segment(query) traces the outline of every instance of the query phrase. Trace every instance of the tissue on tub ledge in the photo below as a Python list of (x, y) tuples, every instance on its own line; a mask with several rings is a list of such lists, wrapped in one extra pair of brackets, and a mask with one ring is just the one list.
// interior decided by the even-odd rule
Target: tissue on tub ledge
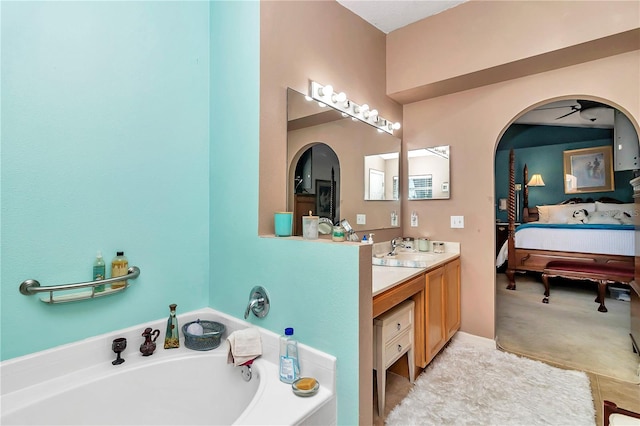
[(240, 366), (249, 363), (262, 354), (262, 345), (260, 333), (258, 329), (250, 327), (245, 329), (234, 331), (227, 337), (228, 349), (227, 363), (236, 366)]

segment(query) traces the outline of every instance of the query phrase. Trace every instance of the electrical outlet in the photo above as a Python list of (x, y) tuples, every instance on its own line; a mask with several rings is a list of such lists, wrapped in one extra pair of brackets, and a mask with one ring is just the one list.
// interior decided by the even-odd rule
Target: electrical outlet
[(413, 227), (418, 227), (418, 216), (416, 212), (412, 212), (411, 217), (411, 221), (410, 226)]
[(464, 216), (451, 216), (451, 228), (464, 228)]
[(356, 219), (356, 223), (359, 225), (365, 225), (366, 223), (366, 215), (364, 214), (357, 214)]

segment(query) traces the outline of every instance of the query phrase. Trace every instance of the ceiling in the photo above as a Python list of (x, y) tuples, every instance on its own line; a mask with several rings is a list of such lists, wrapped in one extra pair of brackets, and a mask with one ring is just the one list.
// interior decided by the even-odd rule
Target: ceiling
[(448, 9), (466, 2), (468, 0), (421, 0), (417, 1), (411, 0), (337, 0), (337, 2), (385, 33), (387, 33)]
[(563, 100), (542, 105), (537, 108), (526, 113), (513, 122), (519, 124), (578, 127), (599, 128), (606, 128), (610, 129), (614, 127), (614, 108), (604, 104), (589, 101), (567, 100)]

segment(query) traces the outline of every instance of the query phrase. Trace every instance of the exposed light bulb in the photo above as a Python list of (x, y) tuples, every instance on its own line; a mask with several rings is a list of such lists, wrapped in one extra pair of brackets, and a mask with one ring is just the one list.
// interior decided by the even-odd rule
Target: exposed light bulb
[(369, 108), (368, 104), (363, 104), (360, 109), (362, 113), (363, 113), (369, 110)]
[(331, 98), (334, 103), (347, 101), (345, 100), (347, 99), (347, 95), (343, 92), (341, 92), (337, 94), (333, 94)]
[(333, 93), (333, 88), (331, 85), (327, 85), (319, 88), (318, 91), (320, 95), (324, 97), (327, 96), (331, 96)]
[(395, 122), (393, 125), (393, 129), (396, 130), (400, 129), (401, 128), (401, 124), (399, 122)]

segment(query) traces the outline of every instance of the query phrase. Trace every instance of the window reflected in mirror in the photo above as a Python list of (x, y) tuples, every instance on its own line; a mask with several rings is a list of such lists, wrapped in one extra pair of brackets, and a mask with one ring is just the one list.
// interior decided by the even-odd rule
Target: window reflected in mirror
[(450, 173), (449, 165), (450, 153), (450, 146), (436, 146), (434, 147), (423, 148), (408, 151), (408, 186), (407, 191), (409, 200), (450, 199), (450, 189), (449, 185)]

